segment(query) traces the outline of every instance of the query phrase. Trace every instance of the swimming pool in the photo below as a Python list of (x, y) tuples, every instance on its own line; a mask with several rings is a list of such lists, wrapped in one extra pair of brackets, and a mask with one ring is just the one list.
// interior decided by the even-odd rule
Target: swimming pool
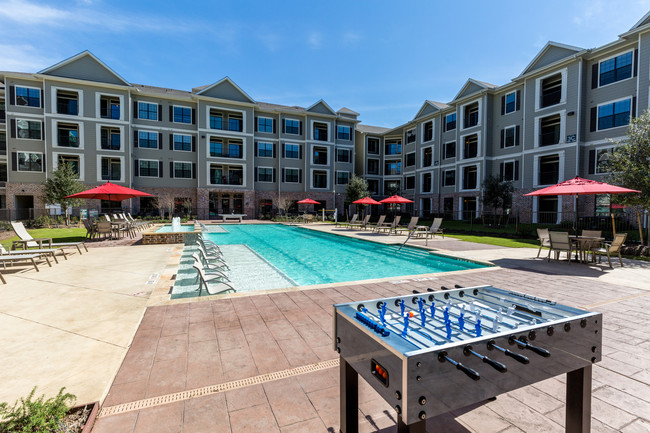
[(261, 256), (298, 285), (309, 285), (362, 280), (482, 268), (487, 265), (431, 254), (426, 250), (406, 246), (398, 251), (398, 246), (388, 245), (321, 232), (298, 227), (275, 224), (224, 225), (225, 233), (203, 233), (210, 239), (219, 245), (237, 245), (244, 244)]
[[(193, 232), (195, 229), (193, 224), (183, 224), (185, 225), (180, 225), (180, 229), (173, 232)], [(158, 233), (171, 233), (172, 231), (172, 226), (170, 225), (164, 225), (156, 230), (155, 232)]]

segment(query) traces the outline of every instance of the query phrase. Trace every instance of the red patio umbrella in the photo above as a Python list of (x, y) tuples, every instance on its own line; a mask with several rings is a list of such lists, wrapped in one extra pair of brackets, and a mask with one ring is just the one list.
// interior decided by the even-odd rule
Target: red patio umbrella
[(312, 199), (308, 198), (301, 200), (296, 203), (299, 204), (320, 204), (320, 202), (318, 202)]
[(104, 184), (89, 190), (67, 196), (64, 198), (75, 198), (96, 199), (114, 201), (120, 201), (136, 197), (150, 197), (153, 195), (108, 182)]
[(380, 201), (380, 203), (385, 204), (400, 204), (413, 203), (413, 201), (405, 198), (398, 195), (394, 195)]
[(381, 203), (375, 200), (370, 197), (364, 197), (364, 198), (357, 200), (356, 200), (351, 203), (355, 204), (372, 205), (377, 205), (381, 204)]

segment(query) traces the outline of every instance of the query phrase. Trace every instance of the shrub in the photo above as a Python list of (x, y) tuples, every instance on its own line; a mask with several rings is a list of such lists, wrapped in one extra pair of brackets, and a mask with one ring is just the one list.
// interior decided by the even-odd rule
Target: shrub
[(69, 410), (68, 401), (71, 405), (77, 398), (72, 394), (68, 393), (64, 393), (65, 388), (61, 388), (56, 397), (45, 400), (45, 396), (43, 395), (34, 400), (34, 396), (36, 388), (35, 386), (26, 398), (20, 398), (11, 409), (7, 403), (0, 404), (0, 419), (5, 419), (0, 424), (0, 433), (11, 433), (15, 432), (24, 433), (55, 433), (61, 431), (60, 423)]
[(32, 227), (36, 228), (40, 228), (47, 227), (51, 224), (51, 218), (47, 215), (42, 215), (33, 220)]

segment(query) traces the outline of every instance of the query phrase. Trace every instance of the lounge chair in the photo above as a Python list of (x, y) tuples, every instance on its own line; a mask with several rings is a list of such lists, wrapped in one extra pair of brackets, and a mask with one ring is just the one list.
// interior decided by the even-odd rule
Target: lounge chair
[(370, 214), (369, 214), (364, 217), (364, 218), (362, 222), (356, 223), (349, 223), (348, 225), (348, 229), (352, 230), (353, 229), (361, 229), (365, 230), (365, 229), (368, 224), (370, 218)]
[(22, 244), (24, 249), (38, 247), (42, 249), (42, 244), (44, 240), (47, 240), (50, 247), (76, 247), (80, 255), (82, 254), (80, 246), (83, 246), (86, 252), (89, 252), (84, 241), (78, 242), (52, 243), (52, 238), (45, 238), (35, 239), (26, 230), (22, 222), (18, 221), (12, 221), (11, 225), (14, 231), (21, 241), (13, 241), (12, 250), (18, 245)]
[(592, 251), (594, 254), (599, 253), (599, 262), (601, 264), (602, 254), (606, 254), (610, 268), (613, 268), (610, 255), (612, 254), (616, 254), (618, 255), (621, 267), (623, 267), (623, 264), (621, 254), (621, 249), (627, 237), (627, 232), (622, 234), (617, 234), (614, 239), (610, 244), (605, 243), (604, 247), (598, 248), (593, 248)]
[(204, 261), (209, 263), (217, 267), (216, 263), (220, 263), (217, 265), (224, 268), (229, 269), (229, 268), (220, 252), (219, 254), (212, 253), (207, 253), (204, 248), (197, 244), (198, 251), (200, 256), (204, 259)]
[(550, 248), (549, 254), (547, 260), (550, 261), (550, 253), (555, 251), (555, 260), (559, 260), (560, 253), (564, 251), (567, 252), (567, 257), (570, 264), (571, 260), (571, 254), (573, 251), (573, 245), (569, 237), (569, 234), (565, 232), (549, 232)]
[[(6, 268), (6, 263), (12, 263), (18, 261), (24, 261), (29, 260), (34, 267), (37, 272), (39, 271), (36, 261), (37, 258), (46, 257), (42, 254), (11, 254), (7, 255), (0, 255), (0, 263), (2, 263), (4, 268)], [(6, 285), (6, 281), (0, 273), (0, 280)], [(48, 259), (48, 264), (50, 264)]]
[[(394, 231), (397, 228), (400, 221), (401, 217), (402, 216), (399, 215), (395, 216), (393, 221), (390, 225), (378, 226), (375, 229), (377, 232), (386, 230), (387, 234), (389, 234)], [(383, 223), (386, 224), (388, 223)]]
[(201, 264), (206, 274), (213, 274), (220, 275), (225, 278), (228, 279), (227, 275), (224, 272), (224, 270), (229, 270), (225, 264), (219, 265), (211, 264), (204, 256), (199, 253), (194, 252), (192, 256), (195, 262)]
[(339, 222), (335, 224), (335, 226), (348, 227), (352, 224), (357, 224), (358, 214), (354, 214), (351, 219), (347, 222)]
[(386, 224), (385, 221), (386, 215), (380, 215), (379, 219), (378, 220), (375, 224), (368, 224), (369, 229), (370, 228), (372, 228), (373, 232), (377, 227), (381, 227), (385, 225)]
[(437, 234), (441, 234), (444, 240), (444, 233), (442, 228), (440, 227), (444, 218), (434, 218), (432, 225), (430, 227), (424, 226), (418, 226), (414, 229), (412, 237), (418, 237), (424, 236), (426, 240), (430, 237), (433, 238)]
[(200, 280), (199, 291), (199, 296), (201, 296), (204, 287), (208, 295), (214, 295), (229, 292), (236, 292), (236, 290), (229, 282), (223, 281), (223, 277), (216, 276), (211, 278), (206, 276), (203, 268), (199, 263), (195, 263), (193, 266), (197, 271)]
[[(547, 229), (537, 228), (538, 239), (540, 242), (540, 246), (537, 255), (537, 259), (539, 256), (542, 248), (545, 247), (549, 247), (549, 249), (551, 245), (550, 243), (549, 230)], [(549, 251), (549, 256), (550, 254), (550, 249)]]
[(417, 227), (417, 223), (419, 219), (419, 217), (415, 216), (410, 218), (411, 219), (409, 223), (406, 227), (396, 227), (394, 230), (395, 234), (400, 234), (404, 232), (409, 233), (413, 231)]
[(67, 260), (67, 257), (63, 249), (43, 249), (21, 250), (13, 250), (10, 252), (5, 249), (1, 244), (0, 247), (0, 256), (10, 255), (21, 255), (38, 254), (42, 254), (46, 260), (49, 266), (51, 266), (48, 257), (52, 257), (58, 265), (58, 260), (55, 254), (58, 250), (61, 252), (65, 260)]

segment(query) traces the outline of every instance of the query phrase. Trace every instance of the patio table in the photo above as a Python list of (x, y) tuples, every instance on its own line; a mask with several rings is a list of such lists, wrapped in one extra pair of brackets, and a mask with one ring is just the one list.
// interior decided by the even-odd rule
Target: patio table
[(576, 250), (578, 253), (580, 262), (587, 263), (587, 254), (594, 246), (599, 245), (604, 241), (604, 237), (578, 236), (573, 235), (569, 237), (572, 243), (576, 246)]

